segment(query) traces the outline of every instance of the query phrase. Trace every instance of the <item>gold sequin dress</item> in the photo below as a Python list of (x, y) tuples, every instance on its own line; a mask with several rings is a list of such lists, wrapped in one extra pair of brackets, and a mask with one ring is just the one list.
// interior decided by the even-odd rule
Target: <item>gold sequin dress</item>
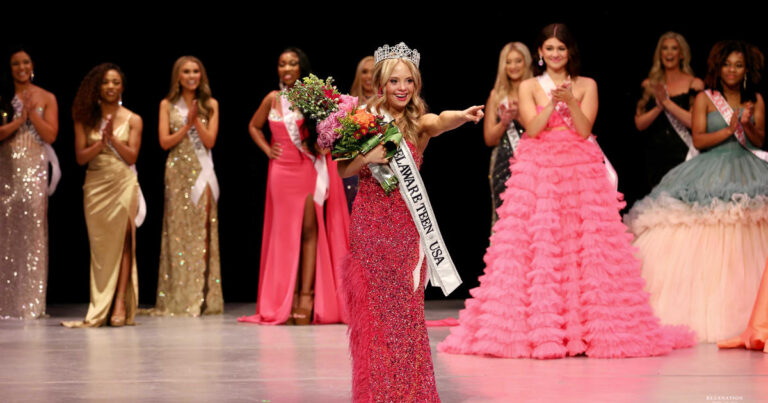
[[(131, 254), (131, 272), (125, 295), (126, 317), (125, 324), (133, 324), (138, 304), (138, 285), (135, 252), (135, 221), (139, 204), (139, 185), (136, 175), (112, 148), (106, 147), (88, 163), (83, 189), (84, 195), (84, 210), (90, 246), (90, 302), (85, 321), (63, 322), (62, 325), (69, 327), (96, 327), (104, 325), (109, 317), (116, 291), (126, 236), (126, 232), (130, 231), (132, 249)], [(130, 133), (130, 115), (123, 123), (113, 129), (114, 140), (128, 143)], [(101, 140), (102, 135), (99, 129), (94, 129), (87, 134), (87, 145), (90, 146)]]
[[(157, 296), (155, 309), (150, 313), (160, 315), (184, 315), (197, 316), (203, 314), (220, 314), (223, 310), (218, 231), (217, 205), (209, 186), (197, 203), (192, 198), (192, 189), (201, 171), (201, 165), (195, 151), (195, 142), (188, 136), (184, 136), (180, 142), (171, 150), (166, 161), (165, 174), (165, 199)], [(169, 107), (170, 127), (171, 133), (176, 132), (184, 126), (186, 118), (185, 108), (178, 103)], [(208, 121), (201, 119), (206, 126)]]
[(42, 142), (34, 127), (27, 121), (14, 134), (0, 142), (0, 319), (11, 318), (33, 319), (45, 314), (48, 261), (47, 196), (48, 178), (48, 162)]

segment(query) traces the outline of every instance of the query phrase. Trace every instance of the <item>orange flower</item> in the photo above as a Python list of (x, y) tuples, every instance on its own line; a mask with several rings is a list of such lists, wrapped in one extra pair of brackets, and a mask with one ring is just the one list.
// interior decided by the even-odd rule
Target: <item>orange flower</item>
[(369, 113), (363, 109), (358, 109), (354, 115), (352, 116), (352, 120), (362, 128), (366, 128), (370, 126), (375, 120), (375, 116)]

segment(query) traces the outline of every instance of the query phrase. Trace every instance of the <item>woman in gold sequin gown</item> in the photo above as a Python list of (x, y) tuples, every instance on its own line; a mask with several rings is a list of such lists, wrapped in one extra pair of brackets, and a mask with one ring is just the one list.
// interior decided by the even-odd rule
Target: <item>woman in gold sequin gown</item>
[(45, 144), (55, 141), (58, 130), (58, 114), (56, 98), (50, 93), (32, 83), (33, 64), (27, 51), (19, 49), (11, 54), (10, 61), (11, 75), (13, 82), (0, 96), (0, 319), (9, 318), (33, 319), (45, 314), (48, 261), (47, 207), (48, 201), (48, 158)]
[(218, 102), (212, 97), (205, 68), (199, 59), (184, 55), (175, 62), (172, 73), (171, 88), (165, 99), (161, 102), (159, 116), (159, 141), (163, 149), (170, 150), (165, 167), (165, 201), (157, 297), (152, 314), (198, 316), (202, 314), (219, 314), (223, 311), (218, 234), (217, 201), (219, 192), (210, 152), (215, 143), (218, 130), (219, 110)]
[(142, 119), (121, 105), (121, 95), (123, 91), (124, 75), (118, 66), (106, 63), (95, 67), (83, 79), (73, 104), (73, 119), (75, 123), (75, 142), (77, 162), (82, 165), (88, 164), (83, 188), (85, 217), (89, 236), (91, 261), (90, 268), (90, 305), (84, 321), (62, 322), (66, 327), (97, 327), (106, 324), (108, 318), (111, 326), (133, 325), (138, 302), (138, 286), (135, 253), (135, 220), (139, 207), (139, 190), (137, 178), (132, 166), (137, 159), (141, 139)]

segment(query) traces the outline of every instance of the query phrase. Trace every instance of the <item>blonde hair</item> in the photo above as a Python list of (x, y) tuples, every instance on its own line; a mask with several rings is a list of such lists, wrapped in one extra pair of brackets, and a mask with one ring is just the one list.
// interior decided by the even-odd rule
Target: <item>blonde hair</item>
[(374, 62), (374, 56), (366, 56), (358, 63), (354, 80), (351, 87), (350, 91), (350, 95), (358, 97), (359, 104), (365, 103), (368, 97), (365, 96), (363, 88), (361, 75), (364, 65), (368, 62)]
[(638, 111), (642, 112), (650, 99), (653, 95), (653, 86), (657, 84), (663, 84), (665, 81), (665, 68), (661, 61), (661, 54), (664, 40), (673, 39), (677, 42), (680, 49), (680, 71), (693, 76), (694, 73), (690, 65), (691, 55), (690, 47), (685, 39), (681, 34), (671, 31), (663, 34), (659, 39), (654, 53), (652, 66), (647, 77), (649, 85), (643, 89), (643, 95), (637, 106)]
[(386, 85), (398, 63), (403, 63), (409, 70), (414, 81), (414, 92), (402, 115), (396, 120), (396, 124), (407, 140), (414, 144), (418, 143), (418, 137), (420, 133), (419, 118), (427, 112), (427, 105), (420, 96), (420, 92), (422, 87), (422, 81), (419, 69), (409, 60), (400, 58), (398, 59), (387, 59), (380, 62), (375, 65), (373, 76), (373, 81), (380, 92), (382, 96), (372, 98), (368, 106), (369, 111), (373, 109), (379, 110), (388, 108), (386, 104), (387, 97), (386, 90)]
[(494, 87), (495, 101), (497, 105), (506, 97), (509, 95), (513, 87), (513, 85), (506, 72), (506, 61), (508, 56), (511, 51), (515, 51), (521, 54), (523, 57), (526, 69), (522, 77), (521, 81), (533, 76), (532, 67), (532, 59), (531, 54), (526, 45), (521, 42), (510, 42), (503, 47), (500, 53), (495, 83)]
[(182, 66), (188, 62), (193, 62), (197, 64), (200, 70), (201, 76), (200, 82), (196, 91), (195, 97), (198, 102), (198, 110), (201, 116), (208, 119), (213, 111), (209, 104), (211, 97), (211, 92), (207, 75), (205, 68), (200, 60), (193, 56), (181, 56), (174, 64), (172, 71), (171, 83), (169, 91), (165, 98), (171, 103), (175, 103), (181, 95), (181, 86), (179, 78)]

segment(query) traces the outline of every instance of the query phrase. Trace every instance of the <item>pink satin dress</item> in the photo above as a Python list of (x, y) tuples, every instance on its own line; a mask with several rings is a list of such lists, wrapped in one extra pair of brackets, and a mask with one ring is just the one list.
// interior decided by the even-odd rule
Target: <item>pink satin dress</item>
[(660, 355), (695, 343), (695, 335), (686, 327), (662, 326), (652, 311), (640, 271), (640, 262), (633, 257), (632, 237), (622, 223), (619, 211), (624, 204), (608, 179), (600, 148), (568, 128), (565, 120), (556, 109), (550, 117), (547, 128), (534, 138), (524, 135), (519, 144), (503, 200), (485, 258), (486, 267), (478, 287), (469, 291), (472, 295), (459, 315), (459, 324), (437, 348), (443, 352), (513, 358), (557, 358), (580, 355), (605, 358), (636, 357)]
[[(241, 317), (237, 321), (273, 325), (285, 323), (290, 316), (299, 267), (303, 216), (306, 197), (315, 193), (317, 173), (310, 157), (294, 146), (281, 115), (273, 109), (269, 116), (269, 125), (272, 136), (271, 143), (279, 142), (283, 149), (280, 158), (269, 160), (269, 165), (256, 311), (254, 315)], [(328, 154), (319, 158), (326, 158), (329, 180), (328, 197), (323, 205), (315, 202), (318, 233), (314, 295), (313, 324), (324, 324), (345, 322), (346, 318), (340, 286), (341, 282), (340, 263), (348, 251), (349, 215), (342, 181), (338, 174), (336, 164)], [(301, 133), (305, 134), (303, 120), (295, 121)]]

